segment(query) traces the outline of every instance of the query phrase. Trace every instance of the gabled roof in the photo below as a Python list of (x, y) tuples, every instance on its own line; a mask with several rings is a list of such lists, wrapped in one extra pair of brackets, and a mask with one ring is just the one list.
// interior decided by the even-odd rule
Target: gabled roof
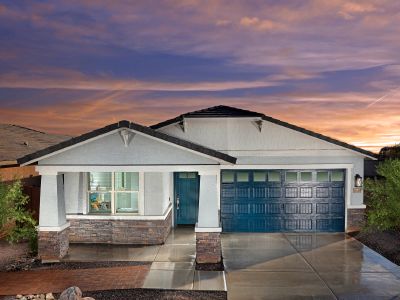
[(180, 122), (184, 120), (184, 118), (227, 118), (231, 117), (236, 118), (251, 117), (260, 118), (263, 120), (288, 128), (311, 136), (325, 141), (334, 144), (357, 152), (372, 158), (377, 158), (377, 155), (374, 153), (369, 151), (344, 142), (318, 133), (280, 120), (265, 115), (261, 113), (256, 112), (223, 105), (218, 105), (220, 106), (216, 106), (204, 109), (183, 114), (175, 118), (167, 120), (157, 124), (150, 126), (150, 128), (154, 129), (158, 129), (172, 124)]
[(178, 117), (164, 121), (160, 123), (150, 126), (150, 128), (154, 129), (158, 129), (166, 126), (172, 124), (180, 122), (185, 118), (220, 118), (233, 117), (237, 118), (256, 117), (261, 117), (265, 116), (263, 114), (251, 111), (223, 105), (218, 105), (220, 106), (216, 106), (204, 109), (186, 113), (178, 116)]
[(16, 160), (20, 157), (45, 148), (71, 138), (70, 136), (51, 134), (16, 125), (8, 124), (0, 124), (0, 165), (13, 165), (18, 164)]
[(118, 122), (76, 137), (70, 139), (22, 157), (17, 160), (19, 164), (27, 164), (32, 163), (47, 155), (52, 153), (78, 144), (96, 137), (121, 128), (127, 128), (164, 141), (210, 156), (233, 164), (236, 164), (236, 158), (215, 150), (184, 140), (156, 131), (148, 127), (124, 120)]

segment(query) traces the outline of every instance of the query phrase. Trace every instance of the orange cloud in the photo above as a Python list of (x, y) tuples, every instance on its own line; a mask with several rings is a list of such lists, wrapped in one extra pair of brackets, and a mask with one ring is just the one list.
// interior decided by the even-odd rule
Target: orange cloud
[(267, 19), (260, 20), (259, 18), (255, 17), (243, 17), (239, 22), (241, 26), (258, 30), (263, 31), (270, 31), (283, 29), (284, 27), (283, 25), (277, 22)]

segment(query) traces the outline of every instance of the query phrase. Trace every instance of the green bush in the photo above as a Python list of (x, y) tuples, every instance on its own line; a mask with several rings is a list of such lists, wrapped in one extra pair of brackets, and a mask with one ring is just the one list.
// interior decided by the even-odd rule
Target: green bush
[(390, 159), (380, 163), (377, 167), (377, 172), (381, 178), (377, 179), (367, 179), (365, 182), (365, 188), (367, 203), (367, 227), (382, 230), (400, 230), (400, 159)]
[(31, 212), (26, 209), (26, 205), (29, 199), (22, 191), (22, 186), (21, 181), (17, 180), (10, 184), (6, 184), (0, 181), (0, 235), (2, 234), (11, 243), (16, 243), (25, 240), (29, 241), (30, 248), (33, 253), (37, 253), (37, 239), (36, 222), (32, 216)]

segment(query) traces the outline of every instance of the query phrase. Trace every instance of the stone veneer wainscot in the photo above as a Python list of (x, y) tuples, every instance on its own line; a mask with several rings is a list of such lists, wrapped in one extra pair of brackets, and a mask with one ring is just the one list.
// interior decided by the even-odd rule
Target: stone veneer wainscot
[(364, 208), (351, 208), (347, 209), (347, 232), (359, 231), (365, 224), (365, 219), (366, 217)]
[(69, 229), (69, 241), (73, 243), (98, 243), (121, 244), (141, 244), (146, 245), (163, 244), (168, 236), (171, 229), (172, 221), (171, 211), (165, 220), (153, 220), (117, 219), (93, 219), (67, 218), (71, 225)]

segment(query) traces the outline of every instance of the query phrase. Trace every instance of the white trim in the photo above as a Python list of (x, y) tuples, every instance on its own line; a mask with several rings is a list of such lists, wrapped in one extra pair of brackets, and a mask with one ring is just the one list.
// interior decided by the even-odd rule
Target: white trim
[(361, 205), (356, 205), (348, 206), (347, 209), (365, 209), (366, 207), (367, 206), (363, 204)]
[[(69, 165), (66, 166), (62, 165), (38, 165), (35, 167), (37, 172), (41, 175), (51, 174), (59, 172), (190, 172), (211, 171), (219, 172), (221, 166), (216, 164), (217, 165), (153, 165), (149, 166), (129, 165)], [(224, 165), (225, 168), (227, 165)]]
[(329, 164), (323, 163), (325, 164), (273, 164), (263, 165), (259, 164), (251, 165), (237, 165), (231, 166), (225, 165), (220, 167), (220, 169), (266, 169), (270, 170), (277, 169), (328, 169), (343, 169), (352, 168), (354, 164), (337, 164), (335, 163)]
[(37, 226), (37, 230), (39, 231), (43, 231), (48, 232), (46, 231), (53, 232), (59, 232), (64, 230), (69, 227), (70, 227), (70, 223), (68, 222), (61, 226)]
[(170, 212), (172, 208), (172, 205), (170, 205), (164, 214), (159, 216), (151, 215), (145, 216), (147, 215), (95, 215), (89, 214), (85, 215), (67, 214), (66, 216), (68, 220), (75, 219), (79, 219), (100, 220), (165, 220)]
[(209, 233), (207, 232), (214, 233), (218, 233), (222, 232), (222, 228), (220, 227), (197, 227), (197, 223), (196, 225), (195, 230), (196, 233)]
[(138, 201), (138, 209), (139, 215), (144, 215), (145, 213), (145, 196), (144, 191), (145, 189), (144, 174), (143, 172), (139, 172), (139, 182)]

